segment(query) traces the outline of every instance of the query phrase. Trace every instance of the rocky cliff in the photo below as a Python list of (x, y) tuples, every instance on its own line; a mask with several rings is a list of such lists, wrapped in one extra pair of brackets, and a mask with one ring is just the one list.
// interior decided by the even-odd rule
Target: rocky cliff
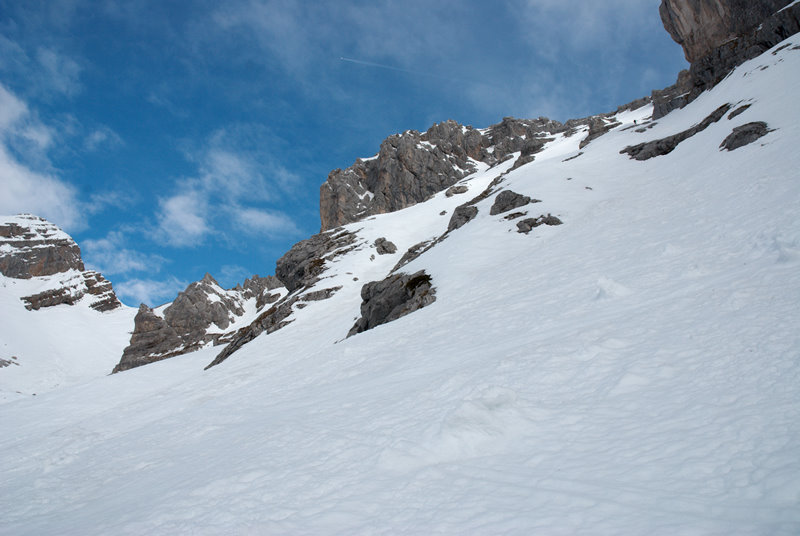
[(426, 200), (453, 185), (467, 175), (475, 171), (477, 161), (494, 166), (515, 154), (525, 162), (530, 162), (552, 135), (590, 123), (594, 117), (570, 121), (565, 124), (541, 117), (537, 119), (504, 118), (502, 122), (483, 129), (462, 125), (452, 120), (435, 124), (423, 133), (413, 130), (391, 136), (383, 142), (377, 155), (366, 159), (358, 159), (350, 168), (333, 170), (320, 188), (320, 214), (322, 232), (372, 215), (396, 211)]
[(665, 28), (676, 42), (682, 46), (686, 58), (691, 64), (688, 70), (681, 73), (676, 84), (666, 89), (653, 92), (654, 118), (659, 118), (674, 109), (685, 106), (701, 93), (717, 84), (734, 68), (742, 63), (759, 55), (800, 30), (800, 5), (789, 0), (661, 0), (660, 13)]
[(0, 218), (0, 273), (7, 277), (18, 279), (28, 279), (37, 278), (42, 280), (42, 291), (22, 298), (27, 309), (32, 310), (60, 305), (73, 305), (84, 299), (89, 300), (91, 307), (99, 311), (109, 311), (122, 306), (113, 290), (111, 283), (98, 272), (85, 269), (81, 256), (80, 248), (70, 236), (55, 225), (34, 215), (24, 214)]
[(141, 305), (134, 321), (134, 329), (128, 346), (124, 349), (122, 357), (114, 372), (118, 372), (196, 350), (207, 344), (223, 344), (229, 342), (242, 323), (248, 323), (251, 316), (280, 298), (283, 293), (281, 282), (273, 276), (263, 277), (256, 275), (231, 290), (223, 289), (209, 273), (201, 280), (190, 284), (171, 304), (154, 310), (145, 304)]

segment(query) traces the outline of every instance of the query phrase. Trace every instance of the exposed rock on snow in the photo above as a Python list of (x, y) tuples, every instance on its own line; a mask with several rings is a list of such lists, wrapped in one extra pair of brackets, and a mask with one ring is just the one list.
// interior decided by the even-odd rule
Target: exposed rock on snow
[(687, 61), (693, 63), (707, 56), (719, 47), (751, 31), (765, 20), (790, 3), (790, 0), (662, 0), (659, 11), (665, 28), (673, 39), (683, 47)]
[(104, 312), (119, 308), (121, 304), (113, 291), (112, 284), (99, 273), (94, 271), (83, 271), (73, 276), (60, 279), (58, 286), (33, 295), (27, 296), (21, 298), (28, 310), (38, 310), (43, 307), (50, 307), (64, 304), (73, 305), (88, 295), (96, 297), (91, 302), (90, 307), (98, 311)]
[(182, 339), (175, 330), (162, 317), (157, 315), (153, 309), (142, 303), (134, 320), (134, 330), (131, 337), (130, 343), (124, 350), (119, 364), (113, 369), (113, 373), (119, 372), (164, 359), (180, 354), (179, 348), (184, 351)]
[(247, 300), (253, 300), (256, 310), (278, 299), (280, 295), (269, 292), (281, 287), (280, 281), (272, 276), (262, 278), (256, 275), (231, 290), (222, 289), (215, 279), (207, 273), (202, 280), (192, 283), (159, 315), (152, 309), (142, 304), (134, 320), (134, 329), (129, 345), (125, 349), (119, 364), (114, 369), (114, 373), (194, 351), (209, 343), (220, 344), (227, 342), (234, 336), (230, 325), (245, 315)]
[(315, 235), (296, 244), (276, 262), (276, 276), (290, 292), (313, 285), (324, 271), (326, 262), (350, 250), (356, 240), (356, 235), (352, 232), (335, 229)]
[(413, 260), (417, 258), (435, 244), (436, 240), (426, 240), (413, 245), (406, 251), (398, 262), (393, 268), (391, 272), (395, 272)]
[(292, 313), (294, 304), (299, 300), (299, 296), (295, 295), (290, 295), (281, 300), (258, 316), (255, 321), (237, 331), (230, 342), (205, 369), (208, 369), (221, 363), (245, 345), (263, 333), (271, 333), (280, 329), (289, 324), (292, 320), (287, 320)]
[(526, 205), (531, 202), (531, 198), (517, 193), (510, 190), (503, 190), (497, 195), (493, 204), (490, 210), (490, 215), (495, 215), (507, 212), (514, 209)]
[(81, 271), (85, 270), (79, 247), (72, 238), (55, 225), (39, 217), (29, 214), (23, 214), (12, 217), (4, 217), (0, 224), (0, 246), (6, 246), (0, 250), (0, 273), (8, 277), (26, 279), (33, 277), (47, 276), (72, 270)]
[(478, 213), (478, 208), (469, 204), (465, 204), (457, 207), (454, 211), (448, 224), (447, 232), (449, 232), (458, 229), (476, 217)]
[(691, 64), (689, 70), (681, 73), (676, 84), (664, 90), (653, 92), (654, 111), (653, 118), (657, 119), (674, 109), (683, 107), (704, 91), (716, 85), (735, 67), (761, 54), (800, 30), (800, 4), (787, 0), (762, 0), (755, 2), (748, 0), (662, 0), (660, 8), (661, 17), (665, 27), (675, 41), (683, 47), (686, 58)]
[(396, 253), (397, 249), (396, 245), (384, 237), (379, 237), (374, 243), (376, 250), (379, 255), (392, 254)]
[(725, 149), (731, 151), (749, 144), (766, 135), (770, 130), (765, 122), (759, 121), (757, 122), (751, 122), (734, 128), (731, 134), (727, 136), (720, 146), (721, 149)]
[(682, 142), (704, 130), (710, 125), (718, 121), (727, 113), (731, 106), (730, 104), (725, 104), (716, 110), (702, 121), (690, 128), (671, 136), (631, 146), (626, 147), (619, 152), (626, 153), (632, 158), (638, 160), (646, 160), (654, 157), (666, 155), (671, 152)]
[(529, 218), (517, 222), (518, 233), (528, 234), (532, 229), (541, 225), (546, 225), (550, 226), (561, 225), (563, 222), (558, 218), (550, 214), (542, 215), (536, 218)]
[(431, 282), (431, 277), (423, 271), (419, 271), (413, 274), (394, 274), (381, 281), (368, 283), (363, 286), (361, 292), (362, 301), (361, 308), (361, 316), (348, 333), (348, 337), (386, 323), (393, 321), (430, 304), (435, 301), (435, 290)]
[(468, 191), (468, 187), (465, 185), (456, 185), (447, 189), (445, 193), (446, 197), (451, 197), (455, 195), (466, 193)]
[(90, 307), (98, 311), (109, 311), (122, 306), (113, 290), (111, 283), (98, 272), (85, 269), (81, 256), (80, 248), (70, 236), (55, 225), (39, 217), (29, 214), (0, 218), (0, 272), (7, 277), (19, 279), (48, 278), (47, 289), (21, 298), (28, 310), (33, 310), (60, 305), (74, 305), (86, 297), (91, 299)]
[[(350, 168), (334, 170), (320, 189), (320, 205), (321, 227), (323, 231), (373, 215), (396, 211), (426, 200), (438, 192), (447, 189), (476, 169), (476, 161), (494, 165), (510, 157), (515, 152), (521, 153), (520, 165), (533, 160), (530, 156), (542, 150), (551, 135), (589, 124), (590, 118), (569, 121), (565, 124), (542, 117), (530, 120), (505, 117), (501, 123), (480, 130), (451, 121), (435, 124), (424, 133), (409, 131), (389, 137), (382, 143), (378, 155), (370, 159), (359, 159)], [(456, 187), (450, 194), (461, 193), (463, 187)]]
[(608, 120), (601, 116), (597, 116), (589, 119), (588, 123), (589, 127), (588, 135), (583, 139), (579, 145), (580, 150), (584, 148), (592, 141), (600, 137), (621, 124), (619, 122)]

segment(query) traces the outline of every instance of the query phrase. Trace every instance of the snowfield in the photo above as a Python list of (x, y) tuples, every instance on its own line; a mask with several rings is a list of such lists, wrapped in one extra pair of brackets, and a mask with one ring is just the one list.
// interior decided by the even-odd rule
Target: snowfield
[[(723, 535), (800, 534), (800, 179), (799, 36), (787, 47), (745, 63), (709, 93), (644, 130), (651, 107), (618, 115), (621, 126), (590, 143), (576, 159), (583, 134), (557, 138), (532, 162), (506, 174), (501, 187), (542, 200), (522, 208), (530, 218), (551, 212), (565, 223), (517, 234), (516, 221), (488, 215), (494, 195), (478, 203), (478, 216), (403, 269), (409, 273), (425, 268), (436, 289), (436, 303), (393, 322), (345, 339), (359, 312), (361, 285), (384, 277), (409, 246), (442, 235), (455, 207), (475, 197), (514, 160), (462, 180), (470, 192), (448, 198), (442, 192), (426, 203), (345, 226), (358, 232), (360, 248), (338, 258), (315, 288), (344, 287), (331, 298), (295, 311), (290, 326), (254, 340), (217, 367), (202, 370), (222, 348), (212, 348), (0, 405), (0, 535), (170, 534), (364, 534)], [(731, 120), (727, 115), (664, 156), (638, 162), (619, 152), (624, 147), (685, 131), (725, 103), (752, 106)], [(773, 131), (751, 144), (730, 152), (718, 148), (735, 126), (764, 120)], [(395, 242), (398, 254), (378, 256), (370, 245), (380, 236)]]

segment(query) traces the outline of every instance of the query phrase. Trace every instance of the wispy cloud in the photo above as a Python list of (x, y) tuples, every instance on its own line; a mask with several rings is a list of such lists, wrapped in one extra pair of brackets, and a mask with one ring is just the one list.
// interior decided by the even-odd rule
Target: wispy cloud
[(108, 275), (127, 274), (133, 272), (144, 272), (152, 274), (160, 271), (167, 259), (159, 255), (145, 253), (127, 248), (125, 244), (129, 241), (125, 232), (113, 231), (103, 238), (97, 239), (85, 239), (81, 244), (84, 259), (89, 267)]
[(122, 138), (111, 128), (103, 125), (98, 127), (89, 133), (84, 140), (83, 146), (85, 150), (92, 152), (102, 148), (112, 148), (124, 145)]
[(39, 48), (36, 53), (36, 58), (47, 83), (52, 90), (71, 97), (81, 91), (80, 76), (81, 69), (77, 62), (65, 55), (59, 53), (52, 49), (46, 48)]
[(301, 181), (300, 177), (280, 164), (266, 151), (258, 151), (260, 135), (242, 125), (236, 125), (229, 128), (215, 131), (204, 146), (187, 152), (187, 157), (198, 165), (198, 175), (175, 181), (174, 193), (160, 199), (156, 217), (158, 230), (156, 236), (167, 245), (178, 247), (190, 247), (199, 245), (210, 235), (236, 234), (240, 229), (252, 235), (283, 236), (297, 234), (299, 229), (289, 216), (281, 211), (264, 206), (294, 193)]
[(265, 210), (253, 208), (240, 208), (233, 211), (233, 215), (237, 223), (241, 228), (245, 232), (252, 235), (290, 235), (299, 234), (300, 230), (290, 217), (280, 211)]
[(159, 200), (158, 225), (159, 234), (168, 245), (180, 247), (198, 246), (211, 230), (209, 223), (209, 199), (206, 192), (191, 188), (169, 197)]
[(132, 305), (143, 303), (153, 306), (161, 305), (168, 300), (172, 300), (178, 293), (185, 289), (188, 283), (173, 277), (162, 280), (152, 279), (131, 279), (114, 284), (116, 294), (127, 304)]
[(18, 159), (19, 149), (32, 143), (38, 151), (44, 150), (50, 143), (49, 129), (37, 121), (32, 117), (25, 103), (0, 84), (0, 176), (3, 182), (3, 194), (0, 198), (0, 213), (31, 212), (50, 219), (70, 231), (80, 230), (86, 226), (86, 219), (81, 207), (76, 188), (49, 172), (33, 169)]

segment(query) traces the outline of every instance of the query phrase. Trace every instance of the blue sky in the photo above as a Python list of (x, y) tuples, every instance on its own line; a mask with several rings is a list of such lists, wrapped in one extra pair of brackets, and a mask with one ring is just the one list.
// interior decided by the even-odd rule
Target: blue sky
[(338, 1), (248, 0), (208, 1), (0, 0), (0, 215), (32, 211), (63, 227), (80, 243), (86, 265), (104, 272), (127, 304), (161, 304), (208, 271), (229, 288), (252, 274), (273, 274), (276, 260), (294, 243), (319, 231), (318, 191), (330, 171), (376, 153), (383, 138), (408, 129), (425, 130), (434, 122), (450, 119), (482, 128), (509, 116), (567, 119), (604, 112), (673, 83), (679, 70), (687, 67), (681, 50), (664, 31), (658, 15), (659, 0)]

